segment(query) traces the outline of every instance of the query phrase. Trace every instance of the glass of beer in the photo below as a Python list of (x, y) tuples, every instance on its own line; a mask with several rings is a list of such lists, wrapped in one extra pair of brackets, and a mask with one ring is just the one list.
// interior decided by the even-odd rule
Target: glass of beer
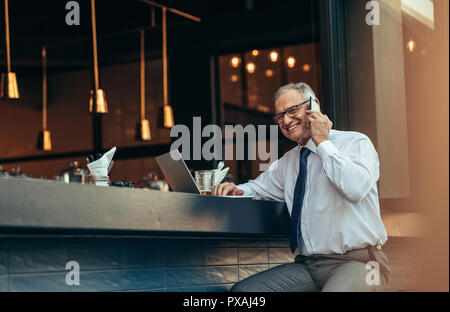
[(211, 195), (211, 192), (214, 185), (215, 179), (215, 171), (213, 170), (197, 170), (199, 171), (195, 171), (195, 180), (203, 196), (204, 195)]

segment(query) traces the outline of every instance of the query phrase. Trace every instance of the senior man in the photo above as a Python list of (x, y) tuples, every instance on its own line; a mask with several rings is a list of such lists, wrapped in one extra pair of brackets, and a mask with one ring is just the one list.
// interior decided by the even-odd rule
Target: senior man
[[(285, 201), (291, 217), (291, 229), (290, 248), (294, 254), (297, 248), (299, 252), (293, 263), (287, 263), (249, 277), (235, 284), (231, 290), (240, 292), (255, 291), (371, 291), (378, 290), (387, 283), (390, 271), (388, 259), (381, 250), (387, 239), (387, 234), (380, 216), (377, 182), (379, 177), (379, 162), (377, 153), (371, 141), (366, 135), (356, 132), (331, 130), (332, 124), (328, 117), (320, 112), (320, 103), (311, 88), (305, 83), (283, 85), (274, 95), (275, 109), (274, 121), (278, 124), (284, 136), (298, 144), (256, 178), (244, 184), (223, 183), (214, 187), (212, 194), (217, 196), (230, 195), (252, 195), (258, 198)], [(317, 109), (311, 109), (316, 104)]]

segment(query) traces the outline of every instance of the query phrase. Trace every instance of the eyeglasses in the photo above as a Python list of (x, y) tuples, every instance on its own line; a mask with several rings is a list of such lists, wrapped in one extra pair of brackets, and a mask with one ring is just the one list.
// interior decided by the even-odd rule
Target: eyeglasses
[(284, 119), (284, 114), (287, 114), (290, 118), (295, 117), (298, 113), (302, 105), (309, 103), (311, 108), (311, 104), (312, 98), (311, 96), (309, 99), (305, 101), (295, 105), (289, 108), (284, 112), (280, 113), (277, 114), (272, 117), (275, 123), (280, 124)]

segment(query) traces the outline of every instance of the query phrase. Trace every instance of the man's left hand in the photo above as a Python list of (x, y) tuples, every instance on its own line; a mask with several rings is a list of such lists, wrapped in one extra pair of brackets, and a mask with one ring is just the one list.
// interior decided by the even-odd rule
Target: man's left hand
[(328, 117), (320, 112), (316, 111), (309, 110), (306, 111), (310, 129), (311, 129), (311, 138), (317, 147), (321, 142), (328, 140), (330, 130), (333, 124)]

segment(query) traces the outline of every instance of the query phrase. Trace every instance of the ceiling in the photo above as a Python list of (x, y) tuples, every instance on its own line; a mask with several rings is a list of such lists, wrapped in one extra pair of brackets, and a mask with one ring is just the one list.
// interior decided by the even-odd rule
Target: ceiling
[[(202, 19), (201, 24), (171, 13), (167, 13), (169, 49), (173, 49), (177, 42), (181, 47), (204, 45), (214, 42), (219, 47), (229, 45), (229, 41), (235, 41), (235, 45), (248, 43), (245, 33), (254, 38), (268, 36), (270, 31), (282, 31), (305, 26), (311, 29), (311, 4), (316, 0), (285, 0), (281, 1), (265, 0), (230, 0), (224, 1), (202, 0), (167, 0), (155, 2), (189, 13)], [(91, 38), (90, 0), (78, 0), (80, 7), (80, 25), (68, 26), (65, 22), (66, 15), (69, 11), (65, 9), (66, 1), (43, 0), (39, 1), (19, 0), (9, 0), (12, 70), (23, 74), (38, 74), (41, 70), (41, 45), (47, 45), (49, 71), (64, 71), (91, 66), (92, 53)], [(156, 27), (151, 29), (151, 6), (139, 0), (96, 0), (96, 9), (100, 65), (111, 63), (124, 62), (136, 59), (139, 43), (137, 30), (142, 27), (148, 28), (146, 50), (160, 58), (161, 40), (161, 9), (156, 9)], [(1, 38), (0, 53), (2, 72), (5, 68), (5, 41), (4, 6), (3, 1), (0, 7), (0, 31)]]

